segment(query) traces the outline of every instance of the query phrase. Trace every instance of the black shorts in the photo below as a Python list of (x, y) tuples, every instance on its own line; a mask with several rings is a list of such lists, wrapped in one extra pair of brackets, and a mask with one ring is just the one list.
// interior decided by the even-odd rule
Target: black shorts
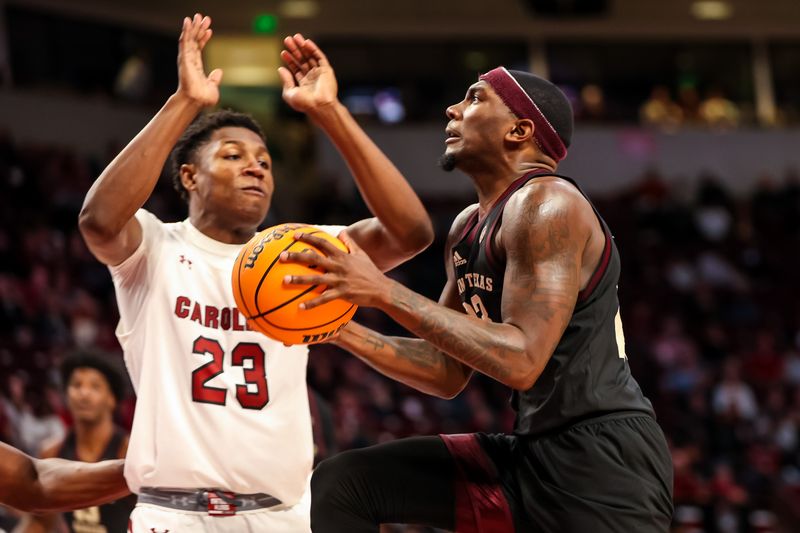
[(489, 532), (514, 530), (518, 532), (633, 533), (669, 531), (672, 515), (672, 462), (663, 432), (652, 417), (641, 413), (616, 413), (580, 422), (561, 431), (539, 437), (477, 434), (441, 436), (456, 461), (458, 473), (456, 493), (456, 530), (460, 532)]

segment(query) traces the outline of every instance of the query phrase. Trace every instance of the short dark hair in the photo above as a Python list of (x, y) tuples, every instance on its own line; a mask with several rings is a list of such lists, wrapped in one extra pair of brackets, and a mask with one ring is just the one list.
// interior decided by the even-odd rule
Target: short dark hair
[(528, 72), (516, 70), (509, 70), (509, 72), (536, 104), (540, 111), (551, 124), (566, 147), (570, 146), (573, 129), (573, 109), (565, 94), (552, 82)]
[(90, 368), (99, 372), (104, 376), (113, 395), (118, 402), (122, 400), (125, 396), (125, 384), (121, 374), (112, 363), (108, 361), (109, 356), (93, 352), (85, 351), (80, 350), (72, 353), (65, 358), (60, 367), (62, 383), (65, 390), (68, 388), (70, 379), (75, 370), (83, 368)]
[(184, 201), (188, 202), (189, 196), (181, 181), (180, 169), (183, 164), (192, 162), (198, 148), (211, 137), (216, 130), (226, 127), (240, 127), (248, 129), (255, 133), (266, 143), (266, 138), (260, 126), (250, 115), (226, 109), (199, 115), (185, 131), (178, 141), (170, 154), (169, 167), (174, 187)]

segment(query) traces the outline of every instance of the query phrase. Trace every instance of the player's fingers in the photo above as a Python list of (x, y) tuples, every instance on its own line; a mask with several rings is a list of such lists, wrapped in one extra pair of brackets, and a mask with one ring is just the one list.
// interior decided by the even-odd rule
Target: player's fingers
[(282, 66), (278, 68), (278, 73), (282, 83), (284, 91), (296, 87), (296, 82), (295, 84), (294, 78), (289, 70), (285, 67)]
[(314, 246), (324, 252), (326, 256), (332, 256), (341, 251), (330, 242), (324, 239), (308, 233), (297, 232), (293, 234), (294, 239)]
[(285, 66), (292, 74), (294, 76), (301, 72), (299, 66), (290, 52), (286, 50), (280, 51), (280, 56)]
[(302, 51), (300, 48), (300, 44), (295, 37), (286, 37), (284, 40), (285, 47), (295, 64), (303, 73), (307, 73), (310, 68)]
[(310, 39), (306, 39), (303, 44), (303, 50), (307, 56), (313, 58), (319, 65), (323, 65), (325, 66), (330, 65), (326, 56), (316, 44)]
[(200, 37), (200, 39), (198, 43), (200, 49), (203, 49), (211, 37), (213, 33), (212, 29), (208, 28), (210, 29), (205, 30), (204, 34)]
[(339, 234), (338, 237), (346, 246), (350, 253), (353, 253), (357, 251), (361, 251), (360, 247), (357, 244), (351, 237), (346, 230), (342, 230)]
[(304, 251), (302, 252), (283, 252), (279, 255), (281, 263), (293, 263), (302, 264), (310, 267), (311, 268), (321, 268), (327, 271), (334, 267), (335, 265), (331, 260), (322, 255), (315, 252)]
[(222, 69), (215, 69), (209, 73), (207, 79), (213, 83), (218, 86), (220, 85), (223, 74)]
[(340, 298), (340, 292), (334, 289), (328, 289), (319, 296), (310, 300), (300, 303), (299, 306), (300, 309), (307, 310), (312, 309), (333, 300)]
[(184, 17), (182, 22), (182, 26), (181, 33), (179, 37), (179, 42), (183, 42), (186, 37), (188, 33), (188, 29), (190, 24), (190, 20), (189, 17)]
[(318, 275), (285, 275), (283, 279), (283, 285), (309, 285), (311, 286), (326, 285), (331, 282), (331, 278), (324, 274)]
[(202, 21), (202, 17), (199, 13), (195, 13), (191, 21), (190, 34), (189, 36), (190, 40), (196, 40), (199, 32)]

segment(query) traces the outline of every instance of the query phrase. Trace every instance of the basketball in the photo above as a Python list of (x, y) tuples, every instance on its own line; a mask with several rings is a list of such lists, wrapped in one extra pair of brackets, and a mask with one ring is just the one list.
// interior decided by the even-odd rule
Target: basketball
[(258, 233), (243, 247), (235, 261), (232, 273), (232, 289), (238, 309), (246, 317), (250, 327), (277, 341), (287, 344), (312, 344), (324, 341), (333, 335), (351, 319), (358, 306), (339, 298), (309, 310), (300, 309), (298, 304), (316, 297), (327, 288), (323, 286), (283, 285), (285, 275), (309, 275), (323, 273), (322, 269), (299, 264), (279, 262), (279, 256), (282, 251), (304, 252), (309, 250), (323, 255), (322, 251), (309, 244), (294, 239), (293, 235), (298, 232), (311, 234), (329, 241), (342, 250), (347, 251), (347, 247), (340, 240), (321, 229), (306, 224), (281, 224), (266, 229)]

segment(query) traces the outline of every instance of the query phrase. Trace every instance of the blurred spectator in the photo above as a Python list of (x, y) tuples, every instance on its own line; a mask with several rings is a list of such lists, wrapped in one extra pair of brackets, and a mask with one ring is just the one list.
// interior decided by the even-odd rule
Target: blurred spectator
[(736, 359), (730, 358), (723, 364), (723, 373), (721, 382), (713, 390), (713, 402), (714, 412), (720, 417), (731, 421), (746, 420), (753, 420), (758, 413), (758, 406), (751, 387), (741, 380), (739, 363)]
[(681, 125), (683, 121), (683, 112), (678, 104), (672, 100), (669, 90), (666, 86), (658, 85), (653, 88), (650, 96), (641, 106), (639, 112), (640, 120), (643, 125), (657, 127), (668, 132), (675, 132)]
[(576, 119), (588, 122), (600, 122), (606, 119), (606, 103), (603, 88), (596, 84), (587, 84), (580, 90), (580, 100), (576, 108)]
[(729, 130), (738, 126), (740, 119), (740, 112), (737, 106), (725, 96), (721, 89), (717, 88), (709, 89), (706, 97), (701, 103), (699, 107), (699, 114), (700, 118), (705, 125), (717, 130)]

